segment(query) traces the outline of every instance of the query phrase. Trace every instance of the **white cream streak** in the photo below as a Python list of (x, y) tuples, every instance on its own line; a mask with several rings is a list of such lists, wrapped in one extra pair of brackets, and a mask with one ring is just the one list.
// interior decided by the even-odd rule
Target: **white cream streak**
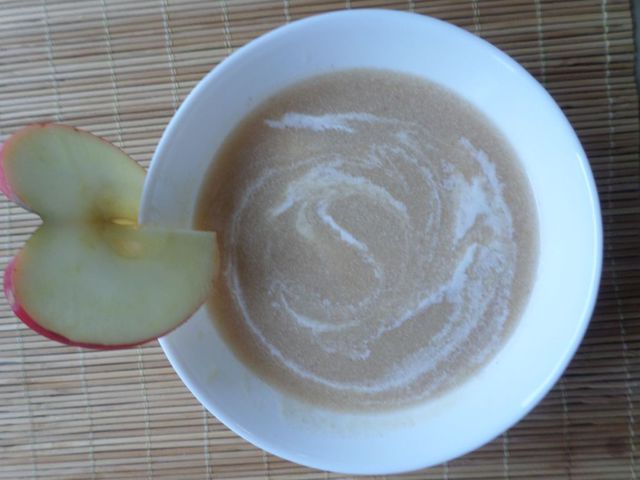
[[(231, 251), (226, 270), (232, 293), (248, 326), (270, 353), (297, 375), (334, 389), (373, 393), (406, 386), (428, 372), (434, 372), (451, 351), (463, 344), (493, 297), (487, 293), (483, 273), (499, 272), (498, 280), (504, 288), (503, 296), (507, 297), (513, 277), (512, 263), (514, 255), (512, 218), (502, 195), (502, 186), (489, 158), (466, 138), (459, 138), (460, 150), (476, 163), (479, 174), (468, 179), (456, 169), (456, 164), (439, 157), (437, 142), (421, 150), (415, 138), (422, 130), (415, 124), (358, 112), (318, 115), (289, 112), (280, 118), (264, 120), (268, 128), (305, 130), (317, 133), (335, 131), (350, 135), (375, 125), (382, 125), (378, 143), (372, 147), (366, 158), (346, 158), (339, 152), (326, 152), (322, 156), (300, 159), (296, 165), (266, 170), (246, 191), (233, 218), (229, 245), (237, 245), (239, 232), (245, 228), (245, 208), (253, 203), (267, 181), (287, 178), (287, 187), (281, 198), (273, 205), (260, 205), (267, 217), (274, 221), (290, 216), (301, 241), (310, 247), (333, 237), (336, 243), (332, 247), (353, 249), (372, 270), (375, 280), (359, 302), (341, 306), (322, 299), (310, 310), (324, 312), (321, 319), (293, 307), (312, 301), (313, 295), (275, 274), (270, 287), (272, 308), (282, 315), (281, 321), (293, 322), (327, 353), (363, 361), (371, 355), (370, 345), (408, 321), (425, 314), (435, 305), (445, 302), (451, 305), (453, 318), (419, 350), (414, 352), (398, 365), (393, 365), (376, 380), (343, 382), (318, 375), (282, 353), (264, 333), (248, 305), (237, 270), (237, 252)], [(369, 204), (372, 210), (381, 209), (393, 217), (414, 250), (406, 252), (403, 265), (385, 263), (367, 243), (371, 239), (361, 238), (332, 214), (333, 207), (354, 198)], [(447, 205), (457, 205), (453, 231), (433, 229), (442, 215), (442, 194), (447, 194)], [(464, 240), (471, 232), (484, 226), (493, 232), (483, 245)], [(412, 211), (398, 192), (423, 195), (422, 203), (426, 208)], [(450, 242), (451, 256), (458, 260), (445, 266), (430, 253), (442, 249)], [(415, 177), (432, 188), (416, 192), (407, 182), (405, 171), (412, 171)], [(435, 269), (442, 278), (438, 288), (424, 290), (427, 278)], [(506, 302), (502, 300), (502, 308), (494, 320), (498, 331), (508, 316)], [(345, 331), (358, 340), (356, 344), (345, 345), (338, 341)], [(387, 184), (372, 180), (371, 172), (381, 170)], [(424, 249), (424, 236), (431, 236), (432, 249)], [(445, 189), (433, 185), (434, 178), (440, 178)], [(403, 166), (389, 165), (389, 155)], [(486, 344), (485, 351), (491, 351), (496, 345)], [(431, 387), (436, 388), (441, 381), (434, 381)], [(337, 318), (350, 318), (335, 324)]]

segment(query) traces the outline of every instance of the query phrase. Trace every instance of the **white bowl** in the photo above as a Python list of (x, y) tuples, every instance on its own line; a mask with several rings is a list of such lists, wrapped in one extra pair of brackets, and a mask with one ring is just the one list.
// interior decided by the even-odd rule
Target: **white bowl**
[(601, 269), (602, 243), (601, 221), (597, 193), (587, 159), (569, 123), (551, 97), (522, 67), (492, 45), (450, 24), (420, 15), (378, 10), (359, 10), (326, 14), (295, 22), (266, 34), (231, 55), (200, 82), (173, 117), (158, 146), (146, 180), (140, 216), (141, 222), (189, 228), (203, 176), (225, 137), (244, 116), (265, 99), (290, 84), (313, 75), (355, 67), (385, 68), (420, 75), (450, 88), (479, 108), (502, 130), (520, 157), (533, 188), (539, 219), (540, 255), (536, 281), (528, 304), (514, 332), (493, 360), (467, 382), (437, 398), (408, 409), (379, 413), (340, 413), (301, 403), (266, 384), (239, 362), (218, 334), (203, 307), (187, 323), (160, 341), (167, 357), (187, 387), (208, 410), (240, 436), (270, 453), (312, 467), (345, 473), (386, 474), (427, 467), (457, 457), (488, 442), (524, 417), (557, 381), (581, 341), (594, 306)]

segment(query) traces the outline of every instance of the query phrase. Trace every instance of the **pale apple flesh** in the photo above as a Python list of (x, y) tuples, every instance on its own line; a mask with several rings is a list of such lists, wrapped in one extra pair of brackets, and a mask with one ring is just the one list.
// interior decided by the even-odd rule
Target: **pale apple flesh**
[(64, 126), (52, 124), (31, 126), (17, 132), (4, 143), (0, 152), (0, 188), (10, 200), (36, 213), (46, 221), (50, 219), (57, 222), (70, 220), (75, 221), (100, 222), (120, 218), (137, 222), (138, 213), (145, 175), (144, 169), (117, 147), (89, 133)]
[(95, 343), (88, 343), (76, 342), (68, 338), (54, 332), (46, 329), (36, 322), (16, 300), (13, 290), (13, 278), (17, 257), (14, 257), (9, 263), (5, 269), (4, 274), (4, 293), (14, 314), (27, 326), (38, 334), (63, 344), (85, 348), (102, 349), (106, 350), (128, 348), (139, 345), (139, 342), (129, 344), (107, 345)]
[(202, 255), (202, 251), (213, 251), (215, 247), (208, 232), (180, 232), (112, 225), (51, 226), (44, 224), (28, 241), (24, 249), (17, 255), (13, 264), (11, 282), (13, 297), (27, 314), (46, 330), (63, 334), (67, 338), (76, 343), (123, 344), (136, 344), (170, 331), (182, 320), (188, 318), (207, 295), (217, 266), (212, 255)]
[(14, 312), (26, 325), (44, 336), (66, 344), (97, 348), (122, 348), (136, 345), (167, 333), (187, 319), (207, 298), (218, 268), (218, 255), (215, 233), (184, 230), (173, 230), (137, 225), (137, 218), (145, 171), (119, 149), (90, 134), (59, 125), (29, 126), (9, 139), (0, 152), (0, 189), (11, 199), (41, 215), (44, 222), (5, 270), (4, 291)]
[(5, 175), (4, 168), (2, 168), (2, 164), (3, 164), (2, 160), (4, 157), (4, 149), (5, 145), (3, 144), (0, 148), (0, 191), (11, 201), (15, 203), (20, 204), (19, 200), (14, 194)]

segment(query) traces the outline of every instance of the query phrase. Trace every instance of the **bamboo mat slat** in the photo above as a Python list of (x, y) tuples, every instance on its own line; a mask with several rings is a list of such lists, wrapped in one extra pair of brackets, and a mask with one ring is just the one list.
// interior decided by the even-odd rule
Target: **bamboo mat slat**
[[(601, 290), (592, 322), (582, 345), (564, 376), (539, 406), (514, 428), (479, 450), (447, 464), (401, 477), (408, 479), (475, 479), (512, 478), (639, 479), (640, 473), (640, 141), (632, 17), (627, 0), (443, 0), (421, 1), (349, 0), (339, 2), (308, 0), (259, 1), (255, 0), (85, 0), (0, 0), (0, 141), (25, 124), (37, 121), (59, 121), (87, 129), (118, 144), (145, 167), (172, 114), (201, 77), (240, 45), (286, 22), (334, 9), (372, 7), (410, 10), (447, 20), (485, 38), (520, 61), (554, 96), (575, 128), (590, 158), (600, 193), (605, 231), (605, 261)], [(203, 410), (178, 379), (155, 342), (133, 350), (113, 352), (86, 351), (58, 345), (32, 333), (13, 316), (4, 297), (0, 297), (0, 479), (38, 478), (297, 479), (345, 478), (298, 466), (263, 452), (243, 441)], [(38, 217), (6, 202), (0, 199), (0, 268), (4, 267), (39, 223)]]

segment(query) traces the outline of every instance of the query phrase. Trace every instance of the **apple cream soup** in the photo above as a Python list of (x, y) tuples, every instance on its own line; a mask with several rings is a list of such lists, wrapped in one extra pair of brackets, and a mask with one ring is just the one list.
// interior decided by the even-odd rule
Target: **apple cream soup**
[(349, 70), (315, 77), (285, 89), (265, 102), (240, 123), (224, 143), (210, 169), (198, 201), (194, 227), (218, 232), (222, 268), (208, 307), (219, 331), (238, 358), (268, 383), (303, 400), (339, 410), (386, 409), (410, 405), (455, 387), (492, 358), (518, 321), (532, 288), (538, 255), (538, 231), (534, 199), (526, 177), (512, 148), (486, 117), (466, 101), (442, 87), (413, 76), (381, 70)]

